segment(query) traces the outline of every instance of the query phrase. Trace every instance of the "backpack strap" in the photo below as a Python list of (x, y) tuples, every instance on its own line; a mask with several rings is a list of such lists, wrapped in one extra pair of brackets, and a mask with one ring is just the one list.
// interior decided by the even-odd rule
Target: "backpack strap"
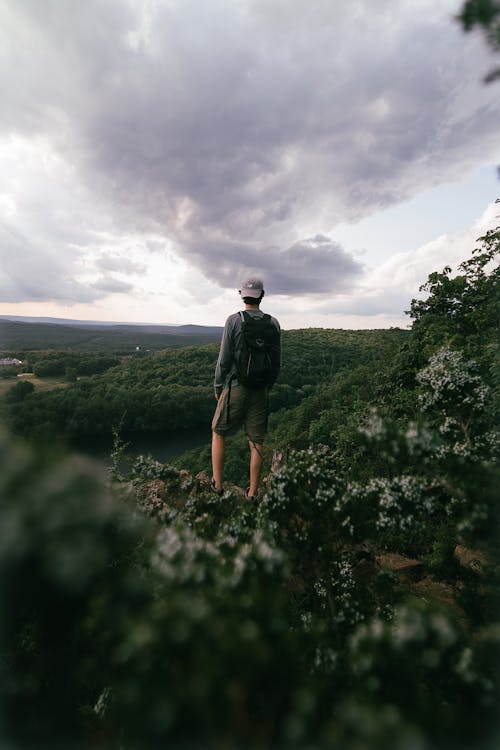
[[(246, 311), (239, 311), (239, 313), (242, 323), (247, 319), (247, 317), (254, 319), (252, 315), (251, 317)], [(271, 317), (268, 313), (264, 313), (262, 318), (257, 318), (257, 320), (261, 320), (266, 322), (270, 322), (271, 321)]]

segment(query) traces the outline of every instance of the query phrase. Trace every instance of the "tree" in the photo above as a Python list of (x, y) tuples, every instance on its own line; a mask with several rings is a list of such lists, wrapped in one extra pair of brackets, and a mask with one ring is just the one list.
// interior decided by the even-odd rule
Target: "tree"
[(486, 355), (490, 361), (493, 352), (498, 350), (498, 330), (500, 326), (500, 268), (497, 263), (500, 252), (500, 228), (495, 228), (478, 239), (479, 245), (473, 252), (473, 256), (459, 266), (459, 274), (453, 276), (451, 267), (445, 267), (441, 273), (435, 272), (430, 274), (426, 283), (419, 288), (430, 293), (425, 300), (412, 300), (409, 314), (414, 320), (412, 335), (412, 345), (418, 347), (426, 358), (446, 343), (463, 348), (481, 362)]
[[(467, 0), (464, 4), (458, 18), (464, 30), (468, 32), (477, 26), (481, 27), (486, 38), (488, 44), (494, 52), (500, 51), (500, 3), (496, 0)], [(500, 67), (495, 68), (486, 75), (484, 80), (488, 83), (500, 77)]]
[(6, 397), (7, 402), (16, 404), (20, 403), (30, 394), (35, 390), (33, 383), (25, 380), (22, 380), (18, 382), (7, 392)]

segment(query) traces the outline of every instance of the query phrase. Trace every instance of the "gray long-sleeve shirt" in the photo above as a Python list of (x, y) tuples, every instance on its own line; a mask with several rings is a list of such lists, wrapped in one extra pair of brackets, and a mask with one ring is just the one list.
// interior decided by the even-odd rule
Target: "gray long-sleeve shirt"
[[(236, 372), (236, 362), (241, 351), (242, 329), (242, 323), (240, 313), (236, 312), (228, 317), (225, 324), (219, 355), (215, 371), (214, 386), (216, 395), (218, 396), (231, 379), (233, 385), (237, 385)], [(262, 318), (265, 314), (260, 310), (245, 310), (253, 317), (258, 318)], [(275, 318), (271, 316), (271, 321), (281, 334), (279, 322)]]

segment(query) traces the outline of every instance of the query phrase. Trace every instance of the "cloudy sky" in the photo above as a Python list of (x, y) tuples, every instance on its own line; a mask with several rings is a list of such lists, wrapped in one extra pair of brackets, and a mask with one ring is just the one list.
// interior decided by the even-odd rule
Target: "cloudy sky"
[(185, 0), (0, 0), (0, 314), (140, 322), (219, 325), (238, 307), (237, 289), (245, 276), (256, 273), (264, 278), (267, 297), (263, 307), (278, 316), (285, 328), (316, 326), (362, 328), (409, 325), (404, 311), (430, 272), (468, 257), (477, 237), (498, 223), (500, 143), (500, 84), (481, 83), (494, 61), (480, 34), (464, 34), (455, 19), (461, 0)]

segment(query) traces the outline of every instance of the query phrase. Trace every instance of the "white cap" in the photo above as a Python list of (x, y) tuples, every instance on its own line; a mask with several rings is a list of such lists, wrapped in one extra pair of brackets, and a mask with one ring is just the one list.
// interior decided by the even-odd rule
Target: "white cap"
[(263, 283), (260, 279), (254, 278), (250, 278), (243, 283), (239, 292), (242, 298), (249, 297), (256, 298), (260, 298), (264, 290), (263, 287)]

